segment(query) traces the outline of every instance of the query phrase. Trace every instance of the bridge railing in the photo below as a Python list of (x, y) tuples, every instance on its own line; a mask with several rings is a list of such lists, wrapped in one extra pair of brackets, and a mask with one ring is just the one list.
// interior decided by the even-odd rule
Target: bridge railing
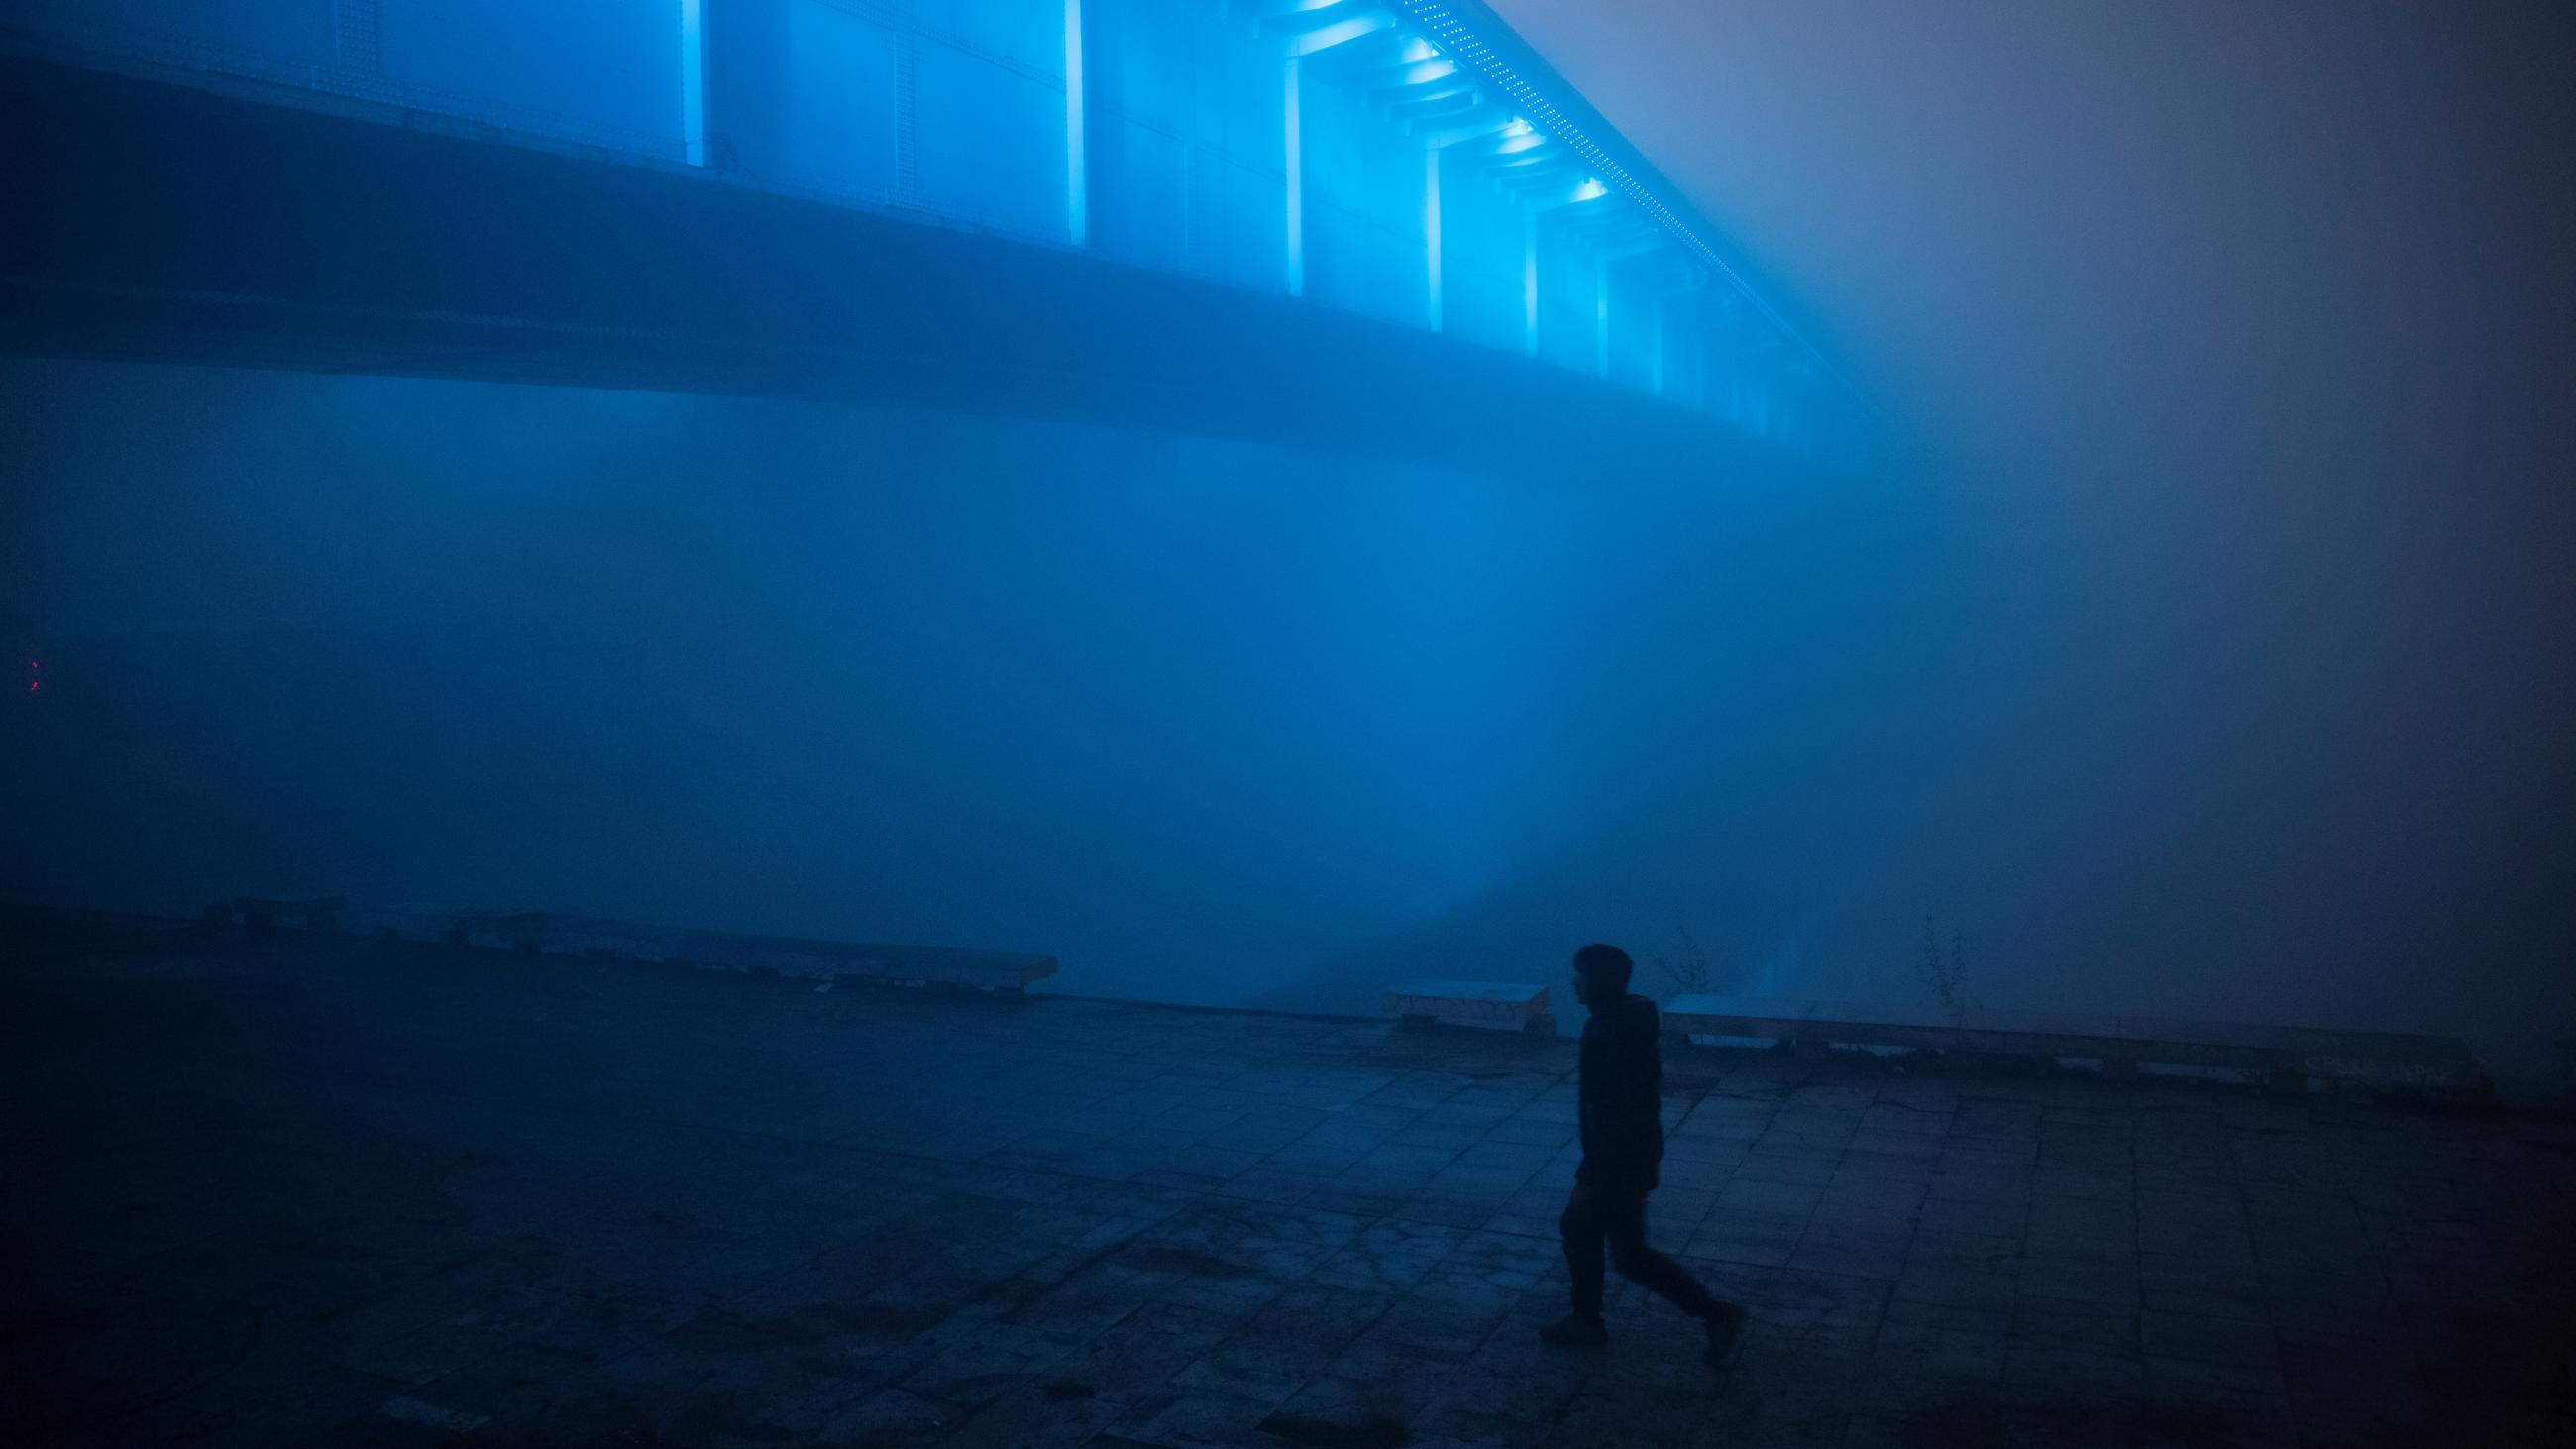
[(56, 58), (273, 84), (284, 101), (358, 100), (487, 127), (496, 142), (596, 148), (636, 164), (697, 169), (725, 179), (1285, 294), (1597, 374), (1792, 447), (1814, 439), (1833, 400), (1827, 370), (1721, 256), (1695, 212), (1477, 0), (486, 0), (0, 0), (0, 25)]

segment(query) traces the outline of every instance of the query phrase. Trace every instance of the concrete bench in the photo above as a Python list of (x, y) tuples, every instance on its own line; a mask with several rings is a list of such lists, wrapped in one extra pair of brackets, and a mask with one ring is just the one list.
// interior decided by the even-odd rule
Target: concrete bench
[(2466, 1044), (2454, 1038), (2409, 1034), (2291, 1028), (2290, 1033), (2291, 1072), (2317, 1080), (2354, 1082), (2377, 1090), (2446, 1093), (2483, 1093), (2491, 1087), (2489, 1079)]
[(2464, 1044), (2453, 1038), (2409, 1034), (2345, 1032), (2167, 1018), (1965, 1009), (1863, 1007), (1845, 1003), (1690, 995), (1675, 997), (1662, 1013), (1666, 1031), (1675, 1036), (1718, 1035), (1805, 1044), (1913, 1048), (1989, 1055), (2063, 1057), (2100, 1061), (2107, 1075), (2129, 1076), (2145, 1065), (2259, 1071), (2283, 1080), (2313, 1079), (2351, 1082), (2381, 1090), (2483, 1091), (2488, 1079)]
[(837, 981), (1018, 991), (1058, 970), (1057, 958), (941, 947), (820, 940), (667, 927), (550, 912), (459, 912), (435, 915), (415, 910), (367, 913), (367, 918), (396, 939), (435, 939), (457, 944), (548, 954), (680, 964), (712, 969)]
[(206, 907), (203, 916), (209, 925), (228, 925), (237, 923), (250, 932), (264, 934), (284, 924), (315, 933), (335, 932), (339, 917), (346, 905), (344, 898), (337, 895), (308, 897), (239, 897), (228, 903), (216, 903)]
[[(342, 915), (342, 924), (349, 933), (388, 942), (403, 941), (463, 944), (457, 923), (461, 913), (451, 909), (421, 905), (387, 906), (363, 903), (349, 907)], [(472, 914), (489, 915), (497, 913), (480, 912)]]
[(1548, 1009), (1547, 987), (1521, 984), (1429, 979), (1395, 982), (1383, 992), (1383, 1009), (1398, 1016), (1398, 1026), (1408, 1029), (1425, 1029), (1440, 1020), (1492, 1029), (1514, 1029), (1541, 1036), (1555, 1035), (1555, 1019)]

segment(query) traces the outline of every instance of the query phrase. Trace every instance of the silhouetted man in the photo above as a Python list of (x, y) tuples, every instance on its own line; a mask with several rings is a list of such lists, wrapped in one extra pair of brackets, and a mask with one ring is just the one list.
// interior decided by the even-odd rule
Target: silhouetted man
[(1707, 1335), (1707, 1362), (1717, 1367), (1731, 1351), (1743, 1319), (1741, 1307), (1718, 1301), (1676, 1261), (1648, 1246), (1644, 1239), (1646, 1198), (1657, 1184), (1664, 1139), (1660, 1119), (1660, 1049), (1655, 1003), (1626, 991), (1634, 965), (1625, 952), (1604, 943), (1584, 946), (1574, 957), (1574, 992), (1591, 1013), (1581, 1037), (1579, 1080), (1579, 1133), (1584, 1156), (1559, 1227), (1572, 1280), (1573, 1312), (1540, 1332), (1551, 1345), (1599, 1345), (1608, 1339), (1602, 1316), (1605, 1244), (1620, 1273), (1702, 1321)]

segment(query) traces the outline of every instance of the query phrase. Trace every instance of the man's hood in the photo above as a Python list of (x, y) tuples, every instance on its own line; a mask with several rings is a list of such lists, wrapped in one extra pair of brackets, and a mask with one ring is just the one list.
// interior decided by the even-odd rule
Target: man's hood
[(1624, 1039), (1641, 1036), (1651, 1039), (1656, 1031), (1657, 1008), (1651, 998), (1630, 992), (1616, 1002), (1593, 1008), (1590, 1030), (1600, 1034)]

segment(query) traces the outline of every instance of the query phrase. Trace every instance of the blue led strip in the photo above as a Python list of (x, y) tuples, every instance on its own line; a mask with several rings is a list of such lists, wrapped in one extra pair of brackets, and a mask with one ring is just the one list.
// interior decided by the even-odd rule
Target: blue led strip
[[(1384, 0), (1428, 35), (1443, 51), (1471, 68), (1497, 89), (1518, 114), (1566, 144), (1603, 180), (1644, 212), (1716, 276), (1724, 279), (1787, 338), (1821, 365), (1823, 358), (1746, 280), (1685, 216), (1661, 199), (1660, 195), (1548, 96), (1551, 90), (1568, 94), (1572, 89), (1550, 70), (1543, 74), (1546, 90), (1521, 73), (1524, 65), (1544, 71), (1534, 52), (1487, 7), (1430, 0)], [(1519, 64), (1489, 37), (1509, 37), (1501, 44), (1522, 53)]]

